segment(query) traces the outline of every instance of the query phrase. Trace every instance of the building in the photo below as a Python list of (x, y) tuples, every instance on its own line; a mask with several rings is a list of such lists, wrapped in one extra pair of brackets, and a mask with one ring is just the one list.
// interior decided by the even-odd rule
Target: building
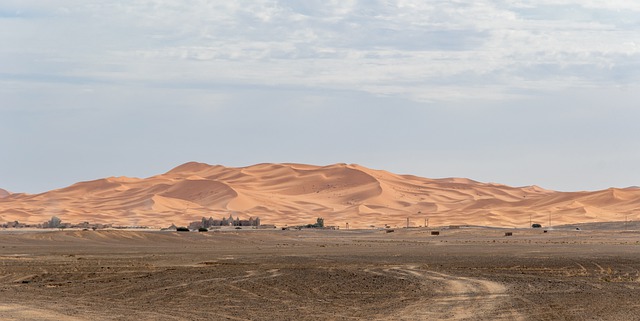
[(207, 219), (203, 216), (201, 220), (189, 223), (189, 229), (194, 230), (200, 228), (208, 228), (222, 226), (237, 226), (257, 227), (261, 225), (260, 217), (251, 217), (247, 220), (241, 220), (238, 216), (234, 219), (231, 214), (228, 218), (224, 218), (224, 217), (220, 220), (216, 220), (211, 217)]

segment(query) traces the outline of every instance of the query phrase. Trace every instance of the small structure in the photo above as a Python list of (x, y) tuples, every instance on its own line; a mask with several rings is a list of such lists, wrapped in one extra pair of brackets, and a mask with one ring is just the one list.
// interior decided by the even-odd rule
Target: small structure
[(431, 235), (436, 236), (440, 235), (440, 232), (438, 231), (431, 231)]
[(505, 232), (505, 236), (504, 234), (505, 237), (511, 236), (514, 234), (511, 232)]
[(166, 228), (160, 229), (164, 231), (164, 230), (171, 231), (175, 231), (177, 230), (177, 226), (174, 224), (172, 224), (172, 225)]

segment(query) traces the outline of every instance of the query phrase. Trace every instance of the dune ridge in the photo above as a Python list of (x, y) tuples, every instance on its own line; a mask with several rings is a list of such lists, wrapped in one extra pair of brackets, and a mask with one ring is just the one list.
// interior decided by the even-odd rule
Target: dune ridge
[(431, 179), (410, 175), (400, 175), (381, 170), (370, 169), (356, 164), (336, 164), (325, 166), (286, 163), (278, 164), (261, 164), (237, 168), (191, 162), (180, 165), (163, 174), (145, 178), (112, 177), (77, 183), (68, 187), (39, 194), (13, 194), (0, 189), (0, 222), (16, 221), (27, 223), (41, 223), (55, 215), (68, 222), (112, 223), (118, 225), (140, 225), (163, 227), (173, 224), (182, 225), (202, 217), (260, 217), (263, 223), (281, 226), (311, 223), (318, 217), (323, 217), (328, 225), (360, 227), (406, 226), (407, 217), (411, 226), (422, 226), (427, 219), (431, 226), (456, 224), (483, 225), (509, 227), (527, 227), (530, 222), (551, 225), (585, 222), (640, 220), (640, 188), (613, 188), (592, 192), (561, 192), (548, 190), (535, 186), (514, 187), (493, 183), (483, 183), (464, 178)]

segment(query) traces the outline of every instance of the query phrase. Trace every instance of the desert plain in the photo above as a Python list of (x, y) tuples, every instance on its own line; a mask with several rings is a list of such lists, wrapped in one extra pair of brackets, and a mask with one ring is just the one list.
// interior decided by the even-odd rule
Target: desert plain
[(447, 227), (345, 230), (221, 230), (205, 232), (99, 230), (0, 230), (0, 319), (5, 320), (636, 320), (640, 319), (640, 225), (634, 221), (557, 227), (553, 229), (512, 229), (472, 227), (453, 229)]

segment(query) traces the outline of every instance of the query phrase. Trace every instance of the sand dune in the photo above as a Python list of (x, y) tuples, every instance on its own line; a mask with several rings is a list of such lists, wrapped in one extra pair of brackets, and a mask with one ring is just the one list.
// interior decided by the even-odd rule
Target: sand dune
[(68, 187), (34, 195), (9, 193), (0, 189), (0, 222), (13, 221), (40, 223), (55, 215), (68, 222), (92, 222), (163, 227), (173, 224), (183, 225), (202, 216), (218, 218), (231, 216), (244, 218), (259, 216), (263, 222), (282, 226), (314, 222), (316, 217), (323, 217), (328, 225), (359, 227), (405, 226), (407, 217), (411, 226), (423, 225), (428, 218), (430, 225), (468, 224), (513, 227), (526, 227), (530, 222), (553, 225), (582, 222), (640, 220), (640, 188), (619, 189), (615, 188), (593, 192), (557, 192), (534, 186), (514, 187), (493, 183), (484, 183), (462, 178), (429, 179), (410, 175), (399, 175), (354, 164), (337, 164), (326, 166), (318, 166), (299, 164), (261, 164), (239, 168), (234, 168), (191, 162), (179, 166), (164, 174), (146, 178), (113, 177), (78, 183)]

